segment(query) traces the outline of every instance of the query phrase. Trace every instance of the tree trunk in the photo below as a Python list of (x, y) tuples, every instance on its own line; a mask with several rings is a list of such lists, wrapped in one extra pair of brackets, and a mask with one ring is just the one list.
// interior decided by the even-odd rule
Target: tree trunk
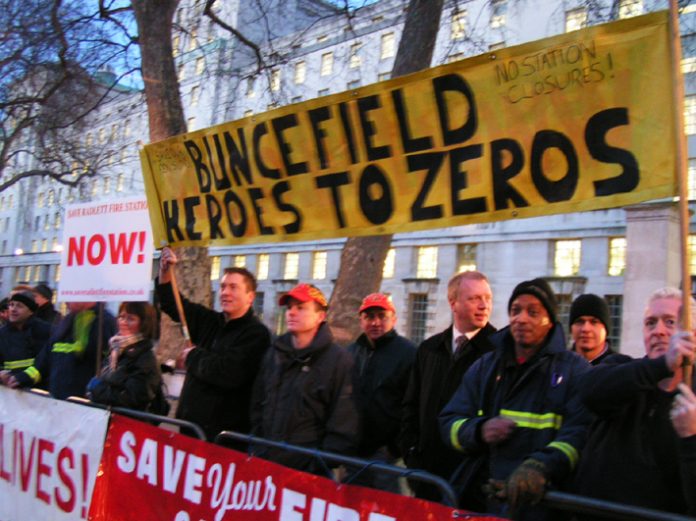
[[(368, 294), (379, 291), (381, 285), (384, 262), (391, 243), (392, 235), (348, 238), (342, 252), (340, 269), (330, 302), (329, 321), (334, 336), (339, 343), (346, 344), (354, 340), (360, 333), (357, 311), (362, 298)], [(404, 27), (391, 77), (397, 77), (428, 68), (431, 63), (442, 11), (443, 0), (410, 0)]]
[[(142, 70), (149, 121), (150, 141), (155, 142), (186, 132), (186, 125), (172, 49), (172, 21), (180, 0), (131, 0), (137, 22), (142, 64)], [(206, 248), (177, 248), (176, 253), (180, 261), (177, 266), (176, 275), (180, 290), (190, 300), (211, 306), (210, 271), (210, 261)], [(183, 340), (179, 327), (172, 323), (167, 317), (163, 317), (158, 357), (162, 360), (176, 358), (183, 345)]]

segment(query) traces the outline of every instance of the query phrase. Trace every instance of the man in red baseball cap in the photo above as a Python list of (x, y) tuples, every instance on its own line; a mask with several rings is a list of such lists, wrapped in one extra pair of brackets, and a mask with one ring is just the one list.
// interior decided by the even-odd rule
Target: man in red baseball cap
[[(415, 344), (395, 331), (397, 317), (395, 307), (387, 294), (373, 293), (364, 298), (359, 309), (360, 326), (363, 332), (348, 348), (355, 361), (353, 373), (356, 399), (361, 417), (361, 433), (358, 454), (362, 458), (394, 464), (400, 455), (397, 442), (401, 420), (402, 403), (416, 351)], [(358, 484), (392, 492), (399, 493), (399, 485), (395, 476), (363, 470), (351, 483)]]
[[(358, 432), (358, 416), (352, 396), (351, 374), (353, 362), (347, 351), (336, 344), (326, 321), (327, 301), (322, 292), (312, 284), (299, 284), (279, 298), (279, 304), (286, 307), (287, 332), (279, 337), (266, 354), (256, 384), (251, 406), (253, 433), (265, 438), (342, 454), (354, 454)], [(296, 469), (322, 474), (324, 466), (311, 457), (284, 450), (259, 448), (259, 456)]]

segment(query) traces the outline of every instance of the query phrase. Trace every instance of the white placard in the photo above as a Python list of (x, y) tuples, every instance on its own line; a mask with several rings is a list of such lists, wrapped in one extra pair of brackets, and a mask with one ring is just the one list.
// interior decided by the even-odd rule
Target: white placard
[(109, 416), (108, 411), (37, 395), (29, 392), (13, 390), (0, 386), (0, 499), (0, 519), (7, 521), (38, 519), (49, 521), (77, 520), (86, 519), (103, 448)]
[(66, 207), (60, 282), (58, 286), (58, 300), (66, 302), (149, 300), (153, 250), (152, 235), (146, 198), (139, 198), (73, 205)]

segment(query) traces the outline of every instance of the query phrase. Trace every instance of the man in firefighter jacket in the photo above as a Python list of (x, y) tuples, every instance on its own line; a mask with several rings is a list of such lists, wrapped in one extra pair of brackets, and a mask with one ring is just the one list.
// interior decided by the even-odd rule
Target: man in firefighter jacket
[(439, 417), (444, 442), (466, 455), (456, 482), (464, 502), (461, 507), (524, 520), (549, 519), (548, 512), (536, 504), (541, 500), (547, 486), (557, 484), (570, 474), (578, 460), (591, 418), (580, 402), (578, 390), (579, 378), (591, 368), (581, 356), (567, 350), (562, 328), (556, 321), (557, 308), (555, 296), (545, 279), (536, 279), (520, 283), (514, 290), (508, 304), (510, 325), (489, 338), (495, 349), (478, 360), (465, 375), (459, 388)]

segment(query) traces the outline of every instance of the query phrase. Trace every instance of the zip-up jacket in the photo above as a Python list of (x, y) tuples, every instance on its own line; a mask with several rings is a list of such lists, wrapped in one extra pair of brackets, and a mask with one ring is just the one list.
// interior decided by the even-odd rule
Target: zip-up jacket
[[(544, 464), (548, 480), (558, 482), (569, 474), (576, 464), (584, 444), (591, 416), (582, 405), (578, 390), (580, 377), (590, 369), (589, 364), (577, 354), (567, 351), (561, 326), (556, 324), (541, 349), (524, 364), (518, 365), (514, 354), (514, 342), (508, 326), (490, 338), (496, 349), (479, 359), (465, 375), (458, 390), (440, 415), (441, 432), (445, 443), (472, 458), (484, 457), (482, 470), (489, 478), (504, 480), (524, 460), (532, 458)], [(481, 429), (484, 422), (498, 415), (514, 420), (517, 426), (511, 437), (500, 445), (490, 446), (482, 441)]]
[(50, 332), (50, 324), (44, 321), (32, 316), (19, 328), (14, 324), (9, 322), (0, 329), (0, 369), (9, 371), (14, 375), (24, 371), (35, 364), (35, 358), (48, 340)]
[[(286, 333), (277, 339), (267, 353), (254, 389), (254, 398), (252, 402), (252, 422), (254, 434), (265, 438), (342, 454), (353, 454), (357, 445), (358, 429), (358, 415), (352, 393), (352, 357), (346, 350), (335, 344), (327, 323), (323, 323), (309, 346), (303, 349), (293, 349), (290, 333)], [(259, 456), (296, 469), (318, 473), (321, 468), (314, 458), (278, 449), (259, 452)]]
[(361, 417), (361, 431), (359, 456), (370, 456), (381, 447), (387, 446), (393, 456), (398, 456), (397, 439), (399, 434), (401, 419), (401, 407), (417, 347), (408, 339), (400, 335), (393, 329), (376, 340), (373, 346), (365, 334), (361, 334), (348, 348), (354, 359), (354, 391)]
[[(243, 433), (249, 432), (250, 401), (254, 382), (265, 352), (270, 344), (270, 334), (266, 326), (261, 323), (250, 307), (246, 314), (236, 319), (226, 320), (224, 314), (192, 302), (182, 297), (183, 308), (192, 340), (196, 347), (186, 357), (186, 374), (176, 414), (177, 418), (193, 422), (201, 427), (211, 442), (221, 430), (231, 430)], [(162, 310), (175, 321), (180, 321), (171, 284), (157, 284), (157, 290)]]
[(593, 426), (574, 481), (573, 492), (592, 497), (676, 513), (696, 516), (696, 436), (678, 438), (669, 416), (675, 393), (662, 391), (658, 386), (660, 381), (673, 376), (663, 356), (655, 359), (646, 358), (602, 364), (584, 376), (581, 395), (585, 403), (598, 417)]

